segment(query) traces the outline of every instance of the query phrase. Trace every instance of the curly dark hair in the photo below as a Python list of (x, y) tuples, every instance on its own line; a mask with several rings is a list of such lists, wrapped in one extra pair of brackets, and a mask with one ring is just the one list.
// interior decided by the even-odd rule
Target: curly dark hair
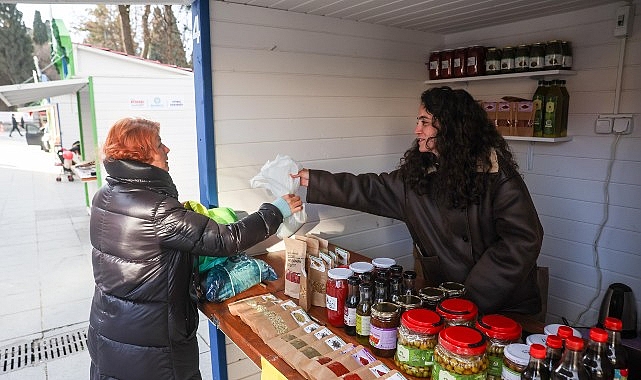
[[(483, 108), (468, 92), (459, 89), (455, 90), (445, 86), (425, 90), (421, 96), (421, 103), (433, 117), (434, 124), (438, 131), (435, 137), (435, 145), (438, 155), (420, 152), (417, 141), (405, 152), (399, 167), (409, 188), (421, 194), (431, 193), (436, 195), (450, 207), (463, 208), (470, 204), (478, 202), (488, 187), (488, 175), (479, 175), (479, 167), (480, 163), (486, 173), (492, 167), (490, 158), (492, 150), (496, 151), (501, 169), (518, 170), (517, 165), (506, 141), (499, 133)], [(430, 167), (438, 169), (428, 173)]]

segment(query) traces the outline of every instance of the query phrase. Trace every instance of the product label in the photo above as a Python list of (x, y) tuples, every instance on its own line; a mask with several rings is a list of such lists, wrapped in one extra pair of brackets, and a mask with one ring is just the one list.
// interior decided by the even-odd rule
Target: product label
[(323, 339), (324, 338), (333, 334), (328, 328), (324, 328), (320, 330), (315, 332), (314, 331), (314, 336), (319, 340)]
[(371, 317), (369, 316), (362, 316), (357, 314), (356, 317), (356, 330), (357, 334), (362, 336), (366, 336), (370, 335), (371, 325)]
[(527, 56), (519, 56), (515, 58), (515, 64), (516, 68), (523, 69), (527, 69), (529, 65), (529, 57)]
[(521, 375), (520, 373), (513, 370), (507, 366), (503, 366), (501, 374), (501, 379), (504, 380), (519, 380), (521, 379)]
[(356, 308), (351, 308), (345, 307), (344, 320), (344, 324), (347, 326), (356, 326)]
[(489, 356), (488, 354), (488, 374), (491, 375), (495, 376), (500, 379), (502, 372), (503, 363), (503, 359), (502, 357), (494, 356)]
[(361, 365), (365, 366), (377, 360), (367, 349), (364, 348), (351, 355), (353, 358), (358, 363)]
[(563, 62), (562, 67), (567, 68), (571, 68), (572, 66), (572, 56), (563, 56)]
[(315, 330), (319, 328), (320, 327), (318, 324), (314, 323), (310, 323), (310, 324), (303, 327), (303, 329), (306, 333), (310, 333)]
[(382, 328), (372, 325), (371, 325), (369, 341), (372, 346), (379, 349), (386, 350), (391, 350), (396, 348), (397, 340), (397, 328)]
[(435, 380), (486, 380), (486, 372), (482, 371), (476, 374), (468, 375), (463, 375), (448, 371), (444, 368), (437, 362), (434, 362), (432, 374), (432, 379)]
[(335, 351), (345, 346), (346, 344), (341, 338), (337, 336), (334, 336), (329, 338), (324, 342), (334, 351)]
[(445, 70), (449, 69), (449, 61), (445, 60), (441, 62), (441, 67), (444, 71)]
[(385, 365), (381, 363), (381, 364), (374, 366), (370, 367), (369, 369), (377, 378), (382, 376), (390, 372), (390, 369)]
[(475, 66), (477, 64), (477, 60), (475, 56), (472, 56), (467, 58), (467, 66)]
[(453, 60), (453, 67), (456, 68), (461, 67), (461, 60), (460, 58), (456, 58), (454, 59)]
[(397, 357), (399, 361), (408, 365), (416, 367), (422, 367), (429, 366), (433, 365), (433, 349), (423, 350), (399, 344), (397, 347)]
[(561, 54), (551, 54), (545, 56), (545, 66), (556, 66), (561, 65), (561, 64), (563, 57)]
[(530, 68), (532, 69), (536, 69), (543, 68), (544, 66), (544, 58), (542, 57), (530, 57)]
[(326, 295), (326, 305), (327, 309), (334, 311), (338, 311), (338, 302), (337, 298), (329, 295)]
[(515, 65), (514, 59), (507, 58), (501, 60), (501, 69), (504, 70), (509, 70), (514, 68), (514, 63)]
[(487, 61), (486, 62), (486, 70), (490, 72), (501, 70), (500, 69), (501, 62), (498, 60), (489, 60)]
[(429, 69), (432, 70), (438, 70), (439, 66), (439, 61), (430, 61), (429, 64)]

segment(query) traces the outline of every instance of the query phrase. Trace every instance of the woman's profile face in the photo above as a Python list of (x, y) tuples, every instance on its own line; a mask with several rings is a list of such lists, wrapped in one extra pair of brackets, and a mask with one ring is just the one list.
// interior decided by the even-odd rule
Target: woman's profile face
[(429, 113), (421, 103), (418, 111), (417, 122), (415, 130), (415, 134), (417, 138), (419, 150), (421, 152), (430, 152), (438, 155), (436, 148), (436, 141), (435, 137), (438, 131), (434, 124), (436, 122), (433, 118), (432, 114)]
[(152, 165), (157, 167), (168, 172), (169, 171), (168, 160), (168, 154), (170, 149), (162, 143), (160, 136), (156, 135), (156, 149), (152, 157), (153, 157), (151, 164)]

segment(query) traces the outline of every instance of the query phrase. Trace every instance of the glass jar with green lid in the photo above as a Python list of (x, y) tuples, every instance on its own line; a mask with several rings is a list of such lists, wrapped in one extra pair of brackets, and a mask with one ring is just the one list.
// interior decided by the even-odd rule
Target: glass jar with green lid
[(486, 339), (479, 331), (473, 328), (465, 326), (453, 326), (446, 327), (439, 333), (438, 342), (434, 350), (434, 360), (432, 378), (437, 379), (485, 379), (487, 371), (488, 363), (486, 352), (486, 348), (487, 344)]
[(380, 302), (373, 305), (371, 309), (371, 313), (369, 343), (371, 345), (372, 351), (375, 355), (383, 357), (392, 357), (396, 351), (397, 339), (397, 335), (400, 319), (400, 307), (393, 303), (389, 302)]
[(510, 344), (519, 342), (521, 337), (522, 329), (521, 325), (512, 319), (502, 315), (496, 314), (484, 315), (479, 321), (478, 319), (475, 328), (484, 334), (487, 339), (487, 354), (489, 363), (487, 377), (488, 380), (501, 380), (504, 351), (505, 347)]
[(427, 378), (431, 377), (433, 364), (433, 355), (434, 349), (438, 341), (438, 333), (442, 330), (444, 325), (441, 317), (433, 311), (420, 308), (407, 311), (401, 316), (401, 324), (398, 330), (398, 338), (396, 354), (394, 357), (394, 361), (401, 371), (409, 375), (422, 378)]

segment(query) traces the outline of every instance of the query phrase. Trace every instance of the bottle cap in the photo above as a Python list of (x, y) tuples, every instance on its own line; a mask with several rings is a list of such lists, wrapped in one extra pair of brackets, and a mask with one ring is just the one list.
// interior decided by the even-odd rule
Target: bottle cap
[(559, 336), (555, 335), (548, 335), (546, 341), (546, 346), (551, 348), (554, 349), (561, 349), (563, 346), (563, 341)]
[(578, 337), (573, 336), (569, 336), (565, 341), (566, 348), (569, 350), (576, 351), (582, 351), (584, 347), (584, 343), (582, 339)]
[(622, 322), (620, 319), (613, 317), (606, 317), (604, 323), (604, 327), (607, 329), (615, 331), (621, 331), (622, 329)]
[(590, 329), (589, 335), (590, 339), (596, 342), (602, 343), (606, 343), (608, 338), (608, 336), (607, 332), (603, 329), (596, 327), (594, 327)]
[(542, 345), (537, 343), (530, 345), (530, 348), (529, 355), (534, 358), (539, 359), (545, 359), (546, 355), (546, 348)]

